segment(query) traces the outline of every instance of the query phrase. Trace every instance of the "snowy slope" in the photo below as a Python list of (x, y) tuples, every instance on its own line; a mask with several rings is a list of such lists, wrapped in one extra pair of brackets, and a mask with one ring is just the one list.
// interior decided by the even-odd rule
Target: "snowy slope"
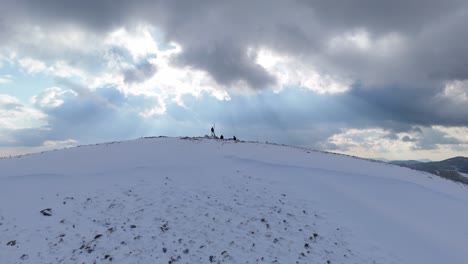
[(338, 155), (310, 151), (294, 147), (204, 139), (153, 138), (80, 147), (0, 160), (0, 263), (297, 263), (468, 263), (468, 190), (465, 186), (427, 174), (396, 166)]

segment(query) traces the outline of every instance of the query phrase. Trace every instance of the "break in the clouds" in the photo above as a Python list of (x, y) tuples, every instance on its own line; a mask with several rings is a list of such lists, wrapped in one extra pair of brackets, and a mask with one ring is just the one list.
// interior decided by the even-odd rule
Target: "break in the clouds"
[(3, 0), (0, 12), (0, 108), (2, 118), (0, 132), (1, 145), (12, 147), (32, 147), (65, 145), (135, 137), (156, 134), (181, 135), (203, 135), (214, 121), (225, 134), (252, 139), (273, 141), (361, 155), (395, 158), (440, 158), (464, 154), (468, 149), (467, 129), (468, 125), (468, 35), (465, 28), (468, 23), (468, 3), (463, 0), (433, 1), (377, 1), (365, 0), (337, 1), (210, 1), (162, 1), (145, 0), (133, 1)]

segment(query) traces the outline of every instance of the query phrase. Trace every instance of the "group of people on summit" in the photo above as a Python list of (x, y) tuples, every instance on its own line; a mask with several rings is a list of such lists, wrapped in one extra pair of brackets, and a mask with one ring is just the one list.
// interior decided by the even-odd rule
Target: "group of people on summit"
[[(214, 127), (211, 127), (211, 137), (214, 138), (218, 138), (215, 133)], [(222, 135), (220, 135), (219, 139), (224, 139), (224, 136)], [(236, 136), (233, 136), (232, 140), (236, 140), (235, 141), (237, 140)]]

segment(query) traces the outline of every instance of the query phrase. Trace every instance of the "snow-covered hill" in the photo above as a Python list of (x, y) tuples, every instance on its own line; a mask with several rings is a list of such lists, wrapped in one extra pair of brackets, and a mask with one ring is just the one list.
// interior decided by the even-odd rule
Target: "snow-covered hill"
[(0, 263), (413, 263), (468, 263), (468, 187), (432, 175), (382, 163), (285, 146), (204, 139), (151, 138), (73, 148), (0, 160)]

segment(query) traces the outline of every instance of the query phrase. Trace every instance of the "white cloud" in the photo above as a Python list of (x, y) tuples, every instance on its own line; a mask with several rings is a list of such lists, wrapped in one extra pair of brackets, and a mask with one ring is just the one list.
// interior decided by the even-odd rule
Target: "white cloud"
[(28, 74), (34, 74), (41, 73), (56, 77), (65, 78), (69, 78), (76, 77), (82, 79), (87, 79), (90, 74), (84, 70), (77, 67), (73, 67), (67, 62), (63, 60), (59, 60), (54, 62), (50, 65), (43, 61), (42, 61), (28, 57), (24, 58), (18, 59), (19, 66), (25, 69)]
[(324, 145), (325, 150), (331, 148), (326, 146), (336, 146), (338, 150), (331, 149), (331, 151), (335, 151), (340, 153), (370, 158), (386, 158), (392, 160), (414, 159), (416, 156), (418, 159), (427, 158), (433, 160), (440, 160), (448, 158), (449, 156), (466, 155), (468, 148), (468, 128), (465, 127), (459, 128), (436, 126), (430, 127), (420, 127), (418, 131), (397, 133), (395, 138), (389, 137), (390, 133), (380, 128), (362, 129), (347, 129), (328, 138), (328, 140)]
[(4, 94), (0, 94), (0, 128), (5, 129), (18, 129), (36, 127), (42, 125), (45, 121), (46, 115), (39, 111), (33, 108), (27, 107), (20, 103), (18, 99), (12, 96)]
[(1, 105), (12, 104), (18, 104), (19, 102), (20, 101), (16, 98), (12, 96), (4, 94), (0, 94), (0, 107)]
[[(118, 87), (125, 93), (140, 93), (145, 94), (158, 93), (162, 100), (174, 100), (183, 105), (182, 99), (183, 95), (188, 94), (198, 96), (204, 91), (220, 100), (230, 100), (229, 92), (248, 93), (253, 93), (246, 83), (239, 82), (229, 86), (219, 85), (208, 72), (190, 67), (176, 66), (170, 61), (184, 50), (178, 43), (158, 43), (154, 37), (155, 29), (147, 25), (141, 25), (133, 28), (120, 28), (99, 39), (93, 34), (71, 27), (60, 28), (63, 36), (49, 37), (40, 27), (24, 27), (23, 30), (35, 35), (35, 40), (45, 40), (34, 44), (39, 48), (46, 43), (63, 51), (67, 50), (70, 54), (83, 53), (85, 48), (89, 48), (88, 52), (95, 52), (95, 57), (101, 62), (96, 62), (101, 68), (92, 72), (79, 65), (72, 65), (66, 56), (59, 60), (47, 62), (31, 57), (22, 58), (17, 61), (30, 75), (41, 72), (51, 76), (65, 78), (76, 78), (86, 87), (93, 89), (111, 84)], [(298, 86), (309, 89), (321, 94), (329, 94), (345, 92), (350, 89), (351, 80), (323, 73), (300, 59), (281, 55), (271, 50), (261, 49), (253, 52), (257, 53), (257, 63), (278, 79), (279, 83), (274, 89), (278, 91), (287, 86)], [(156, 67), (156, 75), (141, 83), (125, 83), (123, 72), (151, 55), (157, 55), (148, 60)], [(130, 53), (132, 62), (110, 51), (116, 47), (122, 48)], [(88, 38), (95, 41), (92, 49), (85, 42)], [(74, 44), (67, 44), (64, 37), (71, 39)]]
[(207, 72), (186, 67), (178, 67), (170, 63), (173, 57), (182, 52), (182, 48), (176, 43), (170, 43), (171, 49), (163, 49), (155, 51), (157, 57), (150, 58), (149, 62), (153, 64), (157, 69), (156, 73), (153, 77), (142, 83), (132, 84), (121, 84), (120, 87), (127, 93), (137, 92), (150, 95), (156, 93), (164, 100), (172, 98), (179, 100), (183, 95), (188, 94), (198, 96), (204, 91), (220, 100), (229, 100), (229, 95), (227, 91), (228, 87), (224, 87), (217, 84)]
[(41, 61), (28, 57), (26, 58), (20, 59), (19, 62), (20, 66), (24, 68), (30, 74), (35, 74), (43, 72), (47, 70), (47, 67), (45, 63)]
[[(55, 34), (48, 34), (39, 26), (19, 26), (22, 33), (17, 36), (17, 49), (9, 47), (10, 53), (15, 55), (11, 58), (30, 75), (40, 73), (55, 77), (67, 79), (73, 79), (75, 83), (92, 90), (111, 85), (116, 87), (125, 94), (144, 94), (150, 96), (158, 94), (160, 102), (165, 102), (173, 100), (183, 107), (183, 96), (189, 94), (197, 97), (203, 93), (207, 93), (220, 100), (230, 100), (229, 93), (237, 92), (244, 93), (252, 93), (245, 83), (239, 82), (228, 87), (218, 84), (208, 72), (190, 67), (177, 66), (172, 63), (173, 58), (182, 52), (183, 48), (178, 43), (159, 43), (155, 37), (156, 29), (148, 25), (143, 25), (127, 28), (120, 28), (99, 37), (92, 33), (70, 26), (53, 28)], [(292, 69), (287, 72), (272, 72), (276, 75), (281, 77), (282, 82), (278, 90), (283, 85), (299, 85), (321, 93), (329, 93), (342, 92), (348, 89), (347, 85), (337, 81), (331, 76), (322, 76), (312, 69), (295, 61), (281, 57), (281, 65), (275, 65), (269, 70)], [(138, 65), (143, 59), (155, 66), (156, 72), (153, 76), (142, 82), (124, 83), (124, 72)], [(53, 94), (51, 89), (37, 98), (35, 103), (43, 107), (57, 107), (61, 102), (55, 97), (59, 94)], [(150, 116), (165, 113), (164, 103), (154, 103), (155, 107), (144, 112), (143, 116)], [(87, 64), (75, 63), (76, 59), (91, 54), (94, 61), (94, 69), (88, 68)], [(124, 50), (130, 54), (130, 60), (116, 50), (116, 47)], [(34, 36), (32, 42), (26, 45), (25, 33)], [(52, 52), (54, 56), (44, 56)], [(295, 67), (303, 67), (299, 69), (291, 70)], [(27, 45), (28, 51), (24, 52)], [(34, 54), (40, 55), (35, 58)]]
[[(147, 25), (142, 25), (132, 28), (121, 28), (111, 32), (99, 39), (93, 34), (71, 27), (59, 28), (61, 32), (75, 43), (68, 45), (62, 36), (50, 37), (39, 27), (23, 27), (23, 31), (28, 32), (35, 35), (35, 40), (41, 39), (45, 41), (30, 43), (39, 51), (45, 43), (62, 51), (69, 51), (58, 60), (45, 61), (31, 56), (20, 58), (15, 54), (12, 59), (29, 74), (43, 73), (50, 76), (68, 79), (73, 79), (82, 86), (92, 90), (111, 85), (115, 86), (125, 94), (144, 94), (150, 96), (158, 94), (160, 101), (174, 100), (182, 102), (180, 98), (185, 94), (197, 96), (203, 92), (207, 92), (220, 100), (229, 100), (228, 87), (219, 86), (208, 73), (187, 67), (177, 67), (171, 63), (172, 58), (180, 53), (183, 49), (176, 43), (159, 44), (153, 36), (155, 29)], [(124, 83), (124, 72), (138, 64), (143, 60), (147, 60), (156, 67), (156, 74), (142, 83)], [(83, 65), (72, 63), (71, 58), (83, 53), (88, 48), (87, 53), (94, 52), (95, 65), (99, 65), (98, 69), (88, 69)], [(52, 90), (46, 92), (49, 97), (36, 98), (37, 103), (43, 106), (53, 107), (58, 105), (60, 101), (46, 101), (53, 97)], [(146, 111), (144, 117), (163, 113), (166, 108), (160, 108), (160, 103), (150, 111)], [(115, 47), (125, 50), (131, 55), (131, 61), (114, 52)], [(93, 47), (90, 49), (87, 39), (93, 40)]]
[(450, 81), (445, 84), (445, 87), (442, 96), (447, 97), (455, 101), (460, 102), (468, 102), (468, 80), (462, 80), (464, 81), (457, 80), (453, 80), (455, 81)]
[(342, 93), (348, 91), (352, 83), (351, 79), (348, 79), (320, 72), (313, 65), (302, 62), (300, 58), (293, 57), (276, 53), (272, 50), (264, 49), (260, 49), (257, 51), (250, 51), (256, 53), (256, 62), (267, 70), (271, 75), (275, 76), (278, 82), (278, 86), (275, 90), (280, 90), (284, 87), (289, 86), (298, 86), (309, 89), (320, 94), (329, 94)]
[(123, 28), (118, 29), (110, 33), (106, 38), (104, 42), (106, 46), (115, 46), (122, 47), (126, 49), (130, 52), (132, 56), (134, 61), (138, 60), (145, 57), (150, 54), (156, 54), (159, 50), (159, 48), (151, 33), (154, 29), (147, 25), (139, 25), (132, 31), (128, 31), (127, 29)]
[(83, 79), (88, 77), (88, 73), (83, 70), (76, 67), (73, 67), (69, 65), (66, 61), (57, 61), (51, 66), (47, 68), (47, 72), (51, 75), (58, 77), (65, 78), (78, 77)]
[(356, 153), (359, 155), (370, 157), (378, 153), (393, 152), (397, 150), (401, 152), (409, 151), (414, 146), (414, 142), (402, 142), (398, 140), (387, 138), (388, 132), (382, 129), (376, 128), (370, 129), (348, 129), (339, 134), (335, 134), (328, 139), (327, 142), (348, 150), (345, 152)]
[(70, 90), (64, 90), (58, 87), (51, 87), (46, 89), (38, 95), (32, 97), (31, 101), (32, 103), (40, 108), (53, 108), (58, 107), (64, 103), (64, 99), (67, 97), (73, 96), (77, 96), (77, 92)]

